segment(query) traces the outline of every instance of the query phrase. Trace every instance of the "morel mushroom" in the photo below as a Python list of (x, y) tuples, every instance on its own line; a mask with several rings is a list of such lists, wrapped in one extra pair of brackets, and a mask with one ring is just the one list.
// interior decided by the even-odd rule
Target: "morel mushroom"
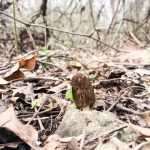
[(89, 108), (93, 107), (93, 106), (95, 102), (95, 97), (94, 90), (88, 78), (85, 74), (79, 73), (78, 73), (74, 75), (71, 82), (72, 88), (72, 92), (75, 104), (76, 104), (77, 108), (82, 109), (84, 107), (89, 107)]

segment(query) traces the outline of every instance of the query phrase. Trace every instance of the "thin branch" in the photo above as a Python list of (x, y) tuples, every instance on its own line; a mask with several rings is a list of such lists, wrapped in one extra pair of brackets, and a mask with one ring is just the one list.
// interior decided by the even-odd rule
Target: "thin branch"
[[(25, 29), (28, 35), (34, 49), (34, 50), (39, 49), (37, 47), (34, 39), (28, 26), (25, 25)], [(25, 20), (25, 19), (22, 14), (20, 10), (16, 4), (16, 6), (18, 11), (21, 18)]]
[(30, 120), (30, 122), (29, 120), (27, 124), (28, 126), (37, 115), (45, 103), (49, 98), (49, 96), (47, 96), (43, 101), (42, 103), (38, 109), (34, 114)]
[(108, 34), (109, 34), (111, 29), (112, 29), (117, 18), (118, 12), (119, 12), (119, 8), (121, 1), (122, 0), (119, 0), (116, 11), (115, 12), (109, 27), (107, 33)]
[[(20, 50), (19, 52), (18, 41), (17, 28), (16, 24), (16, 20), (14, 18), (13, 27), (14, 32), (15, 46), (17, 54), (19, 54)], [(14, 0), (13, 3), (13, 17), (16, 18), (16, 0)]]
[[(91, 0), (89, 0), (90, 10), (92, 21), (94, 29), (96, 32), (98, 39), (99, 41), (100, 39), (99, 33), (96, 29), (96, 25), (95, 21), (94, 16), (93, 8)], [(98, 43), (97, 46), (98, 48)]]
[[(18, 21), (18, 22), (23, 24), (27, 26), (31, 26), (44, 28), (59, 32), (69, 34), (80, 36), (89, 38), (93, 39), (93, 40), (103, 44), (104, 45), (108, 47), (113, 49), (114, 50), (118, 52), (122, 52), (122, 51), (117, 49), (113, 47), (98, 39), (94, 37), (93, 38), (91, 34), (84, 34), (72, 32), (67, 31), (63, 30), (60, 30), (56, 28), (45, 26), (37, 24), (34, 24), (22, 21), (13, 17), (12, 16), (7, 14), (7, 13), (2, 12), (4, 11), (0, 11), (0, 13), (14, 20)], [(125, 52), (124, 50), (123, 52)]]

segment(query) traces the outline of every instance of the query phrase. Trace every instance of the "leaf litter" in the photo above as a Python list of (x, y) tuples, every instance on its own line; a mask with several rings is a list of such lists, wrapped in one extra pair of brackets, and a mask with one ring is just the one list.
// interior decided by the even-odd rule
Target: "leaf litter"
[[(149, 83), (149, 69), (147, 65), (149, 60), (144, 58), (143, 55), (139, 57), (131, 52), (127, 55), (118, 55), (109, 62), (105, 61), (106, 56), (100, 60), (93, 56), (94, 61), (85, 59), (85, 53), (83, 52), (78, 53), (67, 50), (67, 52), (63, 50), (54, 50), (51, 55), (46, 56), (43, 54), (30, 55), (30, 57), (14, 58), (15, 61), (10, 62), (9, 69), (7, 68), (6, 72), (1, 72), (0, 83), (1, 90), (6, 90), (1, 92), (0, 93), (0, 98), (6, 107), (2, 109), (1, 105), (0, 121), (1, 127), (0, 133), (1, 135), (4, 131), (6, 136), (4, 142), (0, 137), (1, 144), (0, 146), (7, 147), (14, 147), (23, 146), (27, 148), (46, 150), (61, 149), (98, 149), (121, 149), (125, 150), (129, 149), (134, 150), (142, 149), (143, 150), (149, 148), (150, 125), (150, 116)], [(66, 94), (68, 90), (68, 86), (73, 75), (79, 72), (85, 73), (89, 78), (94, 88), (96, 100), (93, 110), (90, 110), (90, 113), (85, 113), (79, 110), (74, 112), (78, 108), (72, 107), (73, 101), (71, 100), (67, 100)], [(105, 119), (99, 120), (97, 113), (103, 113)], [(75, 127), (79, 132), (75, 134), (75, 128), (71, 129), (70, 126)], [(97, 126), (101, 126), (102, 134), (97, 127)], [(67, 126), (67, 130), (63, 124), (71, 123)], [(12, 135), (13, 139), (9, 139), (8, 135)], [(114, 125), (110, 126), (111, 122), (117, 123)], [(92, 132), (96, 132), (95, 133), (92, 138)], [(90, 128), (95, 130), (91, 131), (90, 132)], [(112, 117), (111, 121), (108, 119)], [(71, 108), (71, 111), (67, 111)]]

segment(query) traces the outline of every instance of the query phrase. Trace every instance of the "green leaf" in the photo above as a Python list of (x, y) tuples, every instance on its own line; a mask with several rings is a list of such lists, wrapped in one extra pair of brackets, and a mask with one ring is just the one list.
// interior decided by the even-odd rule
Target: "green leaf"
[(39, 50), (40, 48), (39, 54), (42, 56), (46, 56), (47, 57), (51, 56), (51, 54), (50, 50), (49, 50), (44, 47), (40, 47)]
[(75, 103), (73, 103), (73, 105), (72, 103), (70, 107), (74, 109), (77, 109), (77, 107)]
[(95, 74), (90, 74), (88, 77), (90, 81), (91, 81), (95, 80), (96, 76)]
[(34, 100), (33, 99), (31, 106), (32, 106), (31, 109), (33, 109), (37, 107), (38, 101)]
[(74, 101), (73, 97), (72, 88), (71, 88), (67, 90), (66, 93), (66, 99), (73, 101)]

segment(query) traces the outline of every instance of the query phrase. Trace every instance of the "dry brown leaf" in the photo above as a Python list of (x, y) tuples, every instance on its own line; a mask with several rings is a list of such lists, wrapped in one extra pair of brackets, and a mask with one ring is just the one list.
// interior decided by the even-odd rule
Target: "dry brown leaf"
[(17, 95), (21, 94), (25, 95), (26, 99), (30, 98), (34, 96), (33, 87), (31, 83), (30, 84), (29, 82), (27, 86), (19, 87), (18, 88), (13, 90), (13, 95), (12, 93), (13, 98), (15, 96), (19, 97), (15, 94), (19, 94)]
[(71, 138), (73, 139), (67, 143), (66, 148), (66, 149), (75, 150), (80, 150), (77, 140), (75, 138)]
[(142, 112), (140, 115), (145, 121), (149, 126), (150, 124), (150, 112), (148, 111), (146, 112)]
[(64, 149), (79, 150), (78, 142), (77, 142), (76, 138), (72, 137), (70, 137), (68, 141), (64, 142), (62, 142), (63, 140), (61, 142), (61, 137), (59, 135), (56, 134), (49, 136), (47, 140), (46, 139), (46, 143), (43, 149), (40, 150), (49, 150)]
[(129, 52), (136, 51), (141, 51), (145, 49), (140, 46), (132, 42), (133, 43), (130, 42), (125, 44), (119, 49), (122, 51), (131, 51)]
[(24, 68), (22, 67), (26, 65), (26, 61), (22, 58), (19, 62), (19, 67), (22, 68)]
[(134, 148), (133, 150), (150, 150), (150, 142), (145, 142), (141, 143)]
[(46, 106), (50, 109), (54, 109), (52, 108), (60, 107), (62, 112), (64, 111), (66, 107), (70, 104), (70, 101), (66, 101), (66, 100), (54, 95), (51, 95), (50, 98), (50, 104)]
[(60, 145), (60, 141), (59, 141), (61, 137), (58, 135), (54, 134), (54, 135), (49, 136), (47, 140), (46, 139), (46, 144), (43, 149), (40, 150), (56, 150), (56, 148), (58, 148), (59, 143)]
[(124, 142), (123, 142), (116, 137), (113, 137), (109, 139), (111, 140), (105, 143), (104, 141), (104, 143), (100, 141), (98, 145), (95, 149), (96, 150), (132, 150), (134, 149), (130, 148), (130, 145)]
[(139, 74), (139, 75), (143, 77), (145, 75), (150, 75), (150, 70), (146, 69), (140, 69), (142, 68), (138, 69), (135, 69), (134, 72)]
[(68, 82), (66, 82), (68, 81), (64, 82), (52, 88), (51, 87), (49, 91), (52, 92), (60, 92), (62, 89), (67, 88)]
[(135, 131), (140, 132), (143, 136), (148, 137), (150, 137), (150, 128), (146, 128), (136, 125), (130, 123), (129, 126), (135, 130)]
[(36, 63), (36, 56), (31, 57), (30, 59), (26, 59), (26, 60), (22, 58), (19, 62), (19, 67), (22, 68), (23, 68), (29, 71), (33, 71), (35, 69)]
[(66, 143), (71, 141), (73, 139), (77, 140), (75, 141), (80, 141), (81, 140), (83, 136), (81, 135), (75, 137), (74, 136), (70, 137), (65, 137), (60, 139), (60, 142)]
[(5, 80), (10, 81), (20, 79), (24, 79), (25, 77), (22, 71), (19, 70), (19, 63), (18, 63), (12, 67), (9, 72), (6, 73), (4, 77)]
[(69, 61), (68, 63), (69, 67), (73, 67), (79, 69), (82, 67), (81, 63), (80, 63), (77, 61)]
[(131, 149), (128, 144), (120, 140), (116, 137), (114, 137), (110, 139), (110, 143), (111, 142), (115, 145), (117, 149), (122, 150), (131, 150)]
[[(7, 145), (7, 147), (12, 147), (10, 149), (17, 149), (18, 145), (20, 142), (15, 142), (15, 143), (7, 143), (6, 145)], [(6, 149), (5, 144), (1, 144), (0, 147), (1, 150)], [(9, 149), (9, 148), (8, 149)]]
[(22, 71), (18, 70), (14, 72), (8, 76), (4, 77), (5, 80), (10, 81), (20, 79), (22, 80), (25, 79), (24, 73)]
[(4, 79), (0, 77), (0, 85), (4, 85), (9, 84), (7, 83), (9, 82)]
[(150, 150), (150, 142), (148, 143), (146, 143), (145, 146), (144, 144), (140, 150)]
[(21, 138), (19, 139), (21, 139), (31, 146), (31, 145), (35, 145), (33, 147), (37, 146), (38, 136), (38, 134), (36, 130), (30, 125), (25, 125), (23, 124), (18, 120), (12, 107), (11, 107), (9, 108), (4, 112), (0, 114), (0, 127), (1, 127), (5, 128), (4, 127), (9, 130), (13, 132)]
[(105, 143), (99, 142), (100, 143), (96, 146), (95, 150), (118, 150), (114, 144), (115, 143), (108, 141), (110, 142)]
[(18, 71), (20, 67), (19, 68), (19, 63), (17, 63), (5, 74), (4, 78), (9, 76), (13, 74), (14, 72)]
[(136, 63), (146, 63), (146, 64), (150, 62), (150, 52), (146, 51), (147, 50), (139, 51), (135, 51), (135, 50), (129, 53), (123, 54), (122, 54), (119, 56), (115, 58), (114, 59), (115, 62), (116, 60), (121, 62)]
[(16, 65), (12, 67), (10, 71), (6, 73), (6, 75), (4, 77), (5, 80), (10, 81), (19, 79), (23, 79), (21, 80), (25, 79), (25, 75), (24, 74), (20, 69), (21, 68), (25, 69), (29, 71), (33, 71), (35, 69), (36, 61), (36, 56), (33, 56), (32, 58), (24, 60), (25, 59), (21, 59)]

